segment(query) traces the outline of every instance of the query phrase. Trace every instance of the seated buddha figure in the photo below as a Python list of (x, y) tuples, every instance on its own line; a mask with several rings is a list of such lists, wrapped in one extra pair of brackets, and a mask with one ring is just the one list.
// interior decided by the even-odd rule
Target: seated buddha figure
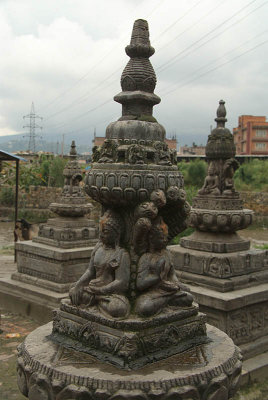
[(221, 194), (219, 187), (219, 178), (214, 169), (214, 167), (212, 163), (211, 163), (208, 169), (208, 174), (205, 179), (203, 187), (198, 191), (198, 194), (203, 195), (208, 195), (217, 196)]
[(149, 317), (159, 313), (167, 306), (184, 307), (192, 305), (193, 299), (192, 295), (181, 289), (185, 289), (180, 283), (175, 272), (171, 259), (169, 251), (166, 249), (168, 233), (168, 228), (161, 217), (157, 217), (153, 223), (150, 231), (148, 235), (148, 252), (144, 253), (139, 259), (136, 286), (139, 293), (136, 301), (135, 308), (136, 313), (141, 317)]
[(128, 290), (130, 273), (130, 258), (128, 252), (119, 245), (122, 231), (122, 223), (119, 215), (108, 209), (100, 220), (100, 240), (96, 245), (92, 253), (88, 268), (69, 293), (72, 304), (78, 306), (83, 305), (87, 307), (97, 305), (100, 311), (109, 316), (115, 318), (123, 318), (127, 316), (129, 312), (129, 302), (125, 294)]

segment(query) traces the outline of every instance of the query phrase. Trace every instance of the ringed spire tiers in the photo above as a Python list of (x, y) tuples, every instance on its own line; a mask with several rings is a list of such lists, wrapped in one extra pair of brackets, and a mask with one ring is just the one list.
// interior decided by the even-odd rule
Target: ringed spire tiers
[(148, 22), (142, 19), (137, 19), (134, 24), (130, 43), (125, 49), (126, 53), (130, 58), (121, 76), (121, 83), (122, 91), (114, 97), (114, 100), (122, 105), (122, 115), (118, 121), (112, 123), (107, 127), (106, 134), (106, 138), (120, 139), (127, 138), (147, 140), (146, 139), (165, 141), (165, 130), (162, 125), (158, 124), (156, 119), (153, 116), (153, 106), (161, 102), (161, 98), (154, 93), (157, 80), (155, 73), (149, 58), (153, 55), (155, 50), (150, 44), (149, 35)]

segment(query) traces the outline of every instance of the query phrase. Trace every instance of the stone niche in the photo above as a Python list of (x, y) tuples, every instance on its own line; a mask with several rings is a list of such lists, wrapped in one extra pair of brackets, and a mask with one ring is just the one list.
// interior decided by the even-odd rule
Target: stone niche
[(203, 186), (199, 191), (193, 202), (188, 221), (190, 226), (196, 229), (192, 235), (181, 239), (180, 245), (169, 246), (179, 279), (187, 283), (199, 304), (202, 311), (206, 313), (209, 322), (226, 332), (242, 350), (245, 358), (249, 358), (264, 351), (268, 350), (268, 319), (267, 315), (268, 295), (268, 251), (250, 248), (250, 241), (241, 238), (237, 232), (248, 227), (252, 223), (253, 211), (243, 208), (243, 203), (239, 194), (235, 189), (233, 179), (234, 172), (239, 166), (235, 158), (235, 148), (232, 133), (225, 127), (226, 117), (224, 102), (220, 101), (216, 120), (217, 126), (209, 135), (206, 147), (206, 154), (208, 162), (208, 173)]

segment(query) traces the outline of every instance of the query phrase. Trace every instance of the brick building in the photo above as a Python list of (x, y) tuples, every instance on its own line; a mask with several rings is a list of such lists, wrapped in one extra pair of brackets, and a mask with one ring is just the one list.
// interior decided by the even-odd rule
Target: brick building
[(265, 116), (259, 116), (243, 115), (239, 116), (238, 123), (238, 127), (233, 128), (234, 142), (236, 146), (236, 150), (237, 154), (248, 155), (268, 155), (268, 123)]

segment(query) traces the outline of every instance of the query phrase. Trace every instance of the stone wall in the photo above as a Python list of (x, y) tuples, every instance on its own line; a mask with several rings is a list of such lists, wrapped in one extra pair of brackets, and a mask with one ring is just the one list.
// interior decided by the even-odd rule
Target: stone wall
[[(28, 192), (23, 189), (19, 189), (19, 200), (18, 209), (30, 209), (33, 211), (44, 210), (48, 210), (49, 205), (54, 202), (59, 202), (62, 191), (62, 188), (55, 187), (35, 186), (30, 186)], [(88, 197), (88, 201), (93, 205), (90, 215), (91, 218), (98, 223), (101, 208), (100, 204), (96, 202)], [(8, 208), (3, 206), (0, 201), (0, 209), (3, 210), (3, 216), (4, 214), (4, 209)], [(0, 198), (1, 196), (1, 191), (9, 186), (0, 186)], [(10, 208), (14, 209), (14, 206), (10, 207)]]
[[(50, 203), (59, 201), (60, 196), (63, 188), (48, 187), (42, 186), (30, 186), (29, 192), (24, 191), (26, 190), (21, 189), (19, 193), (19, 208), (42, 209), (47, 209)], [(268, 216), (268, 192), (240, 192), (242, 199), (244, 203), (244, 208), (253, 210), (256, 216)], [(101, 205), (88, 197), (90, 203), (94, 206), (93, 207), (91, 213), (91, 218), (98, 220), (101, 209)], [(6, 186), (0, 186), (0, 194), (1, 192), (2, 188)]]
[(240, 192), (241, 197), (244, 203), (244, 208), (250, 209), (253, 210), (256, 216), (268, 216), (268, 192)]

